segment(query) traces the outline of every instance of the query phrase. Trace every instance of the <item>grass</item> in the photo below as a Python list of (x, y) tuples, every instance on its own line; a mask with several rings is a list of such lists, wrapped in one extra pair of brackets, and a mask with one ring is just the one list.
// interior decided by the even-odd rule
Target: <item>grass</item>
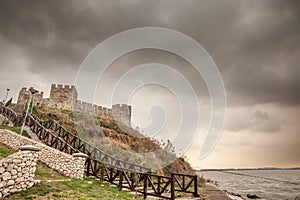
[[(6, 129), (19, 134), (21, 132), (21, 128), (17, 127), (6, 126), (4, 125), (0, 125), (0, 129)], [(31, 138), (26, 130), (23, 130), (22, 135), (23, 136), (29, 138)]]
[[(42, 182), (29, 189), (15, 193), (8, 197), (7, 199), (11, 200), (15, 200), (47, 199), (52, 199), (56, 200), (61, 199), (84, 200), (91, 200), (102, 199), (106, 200), (121, 199), (143, 199), (140, 197), (136, 197), (123, 191), (119, 191), (117, 188), (111, 187), (106, 183), (102, 183), (90, 177), (86, 177), (82, 180), (69, 179), (61, 175), (55, 171), (49, 168), (45, 165), (41, 163), (38, 163), (37, 166), (35, 179), (41, 180)], [(0, 157), (3, 158), (8, 156), (16, 152), (6, 146), (0, 143)]]
[(82, 180), (74, 180), (63, 178), (58, 181), (53, 180), (53, 182), (49, 183), (43, 182), (31, 188), (24, 191), (18, 192), (9, 197), (8, 199), (71, 199), (86, 200), (102, 199), (107, 200), (120, 199), (143, 199), (139, 197), (136, 198), (132, 195), (122, 191), (120, 191), (116, 188), (111, 187), (106, 183), (102, 183), (102, 184), (98, 181), (90, 177), (86, 177)]
[(7, 146), (1, 143), (0, 144), (0, 158), (5, 158), (10, 155), (14, 153), (15, 151), (10, 148)]

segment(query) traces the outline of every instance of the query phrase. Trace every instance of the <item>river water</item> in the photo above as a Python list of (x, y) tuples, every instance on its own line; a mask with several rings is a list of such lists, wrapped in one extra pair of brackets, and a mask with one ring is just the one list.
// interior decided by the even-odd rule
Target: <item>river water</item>
[(247, 199), (247, 194), (254, 194), (260, 197), (260, 199), (273, 200), (286, 200), (284, 199), (293, 200), (300, 200), (300, 170), (234, 170), (232, 171), (200, 171), (198, 174), (206, 179), (209, 179), (217, 182), (218, 188), (231, 192), (242, 195), (243, 199)]

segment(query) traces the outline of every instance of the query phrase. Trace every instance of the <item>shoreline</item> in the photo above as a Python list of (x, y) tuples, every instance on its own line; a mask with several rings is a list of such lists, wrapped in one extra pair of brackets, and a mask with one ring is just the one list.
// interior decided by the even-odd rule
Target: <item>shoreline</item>
[(203, 190), (201, 190), (204, 195), (210, 200), (244, 200), (242, 197), (239, 197), (234, 194), (222, 189), (218, 187), (214, 184), (210, 183), (206, 182), (208, 183), (205, 183), (205, 186), (202, 186)]
[(205, 185), (201, 186), (201, 192), (204, 196), (206, 200), (206, 198), (209, 200), (232, 200), (227, 194), (227, 193), (214, 185), (210, 183), (205, 183)]

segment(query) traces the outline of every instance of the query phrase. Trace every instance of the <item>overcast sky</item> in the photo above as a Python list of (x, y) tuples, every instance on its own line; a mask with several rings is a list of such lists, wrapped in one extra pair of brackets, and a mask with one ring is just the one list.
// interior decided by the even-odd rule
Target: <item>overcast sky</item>
[[(202, 45), (210, 55), (220, 70), (226, 90), (227, 102), (225, 123), (221, 138), (212, 152), (204, 159), (198, 159), (203, 137), (197, 137), (188, 152), (184, 153), (196, 168), (247, 167), (264, 167), (268, 166), (287, 167), (300, 166), (300, 76), (300, 2), (296, 0), (228, 0), (224, 1), (204, 0), (159, 0), (155, 1), (127, 0), (85, 0), (63, 1), (29, 0), (25, 1), (3, 0), (0, 3), (0, 100), (5, 98), (6, 88), (11, 88), (9, 96), (16, 100), (17, 94), (21, 87), (33, 86), (49, 95), (50, 83), (74, 84), (76, 75), (85, 57), (102, 41), (115, 34), (129, 29), (148, 26), (169, 28), (186, 34)], [(161, 63), (175, 68), (189, 80), (194, 87), (200, 106), (205, 110), (205, 105), (209, 107), (208, 94), (202, 79), (194, 75), (189, 63), (175, 55), (157, 50), (140, 50), (121, 57), (115, 61), (103, 80), (99, 84), (95, 103), (110, 107), (109, 100), (101, 96), (113, 88), (114, 83), (121, 77), (123, 72), (135, 66), (147, 63)], [(133, 96), (132, 101), (134, 123), (140, 126), (149, 123), (149, 108), (158, 100), (177, 103), (167, 92), (149, 85), (142, 93)], [(203, 121), (208, 121), (208, 112), (203, 111)], [(170, 131), (172, 123), (165, 126)], [(155, 90), (155, 99), (151, 97)], [(173, 124), (177, 119), (170, 119)]]

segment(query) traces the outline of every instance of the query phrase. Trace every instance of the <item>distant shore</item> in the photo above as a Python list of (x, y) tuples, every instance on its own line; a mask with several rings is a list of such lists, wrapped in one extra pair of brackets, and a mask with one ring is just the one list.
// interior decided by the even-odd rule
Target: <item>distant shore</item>
[(300, 170), (300, 167), (286, 168), (282, 168), (270, 167), (267, 167), (263, 168), (230, 168), (214, 169), (201, 169), (195, 170), (196, 172), (211, 171), (242, 171), (259, 170)]

